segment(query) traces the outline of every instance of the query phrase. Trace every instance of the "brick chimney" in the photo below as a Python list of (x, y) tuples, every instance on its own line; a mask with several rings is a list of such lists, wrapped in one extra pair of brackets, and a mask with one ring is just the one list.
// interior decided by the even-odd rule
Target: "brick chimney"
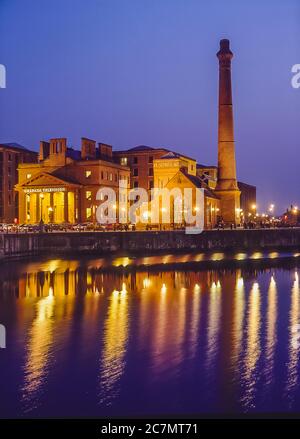
[(81, 138), (81, 156), (83, 160), (88, 159), (95, 159), (96, 157), (96, 141), (86, 138)]

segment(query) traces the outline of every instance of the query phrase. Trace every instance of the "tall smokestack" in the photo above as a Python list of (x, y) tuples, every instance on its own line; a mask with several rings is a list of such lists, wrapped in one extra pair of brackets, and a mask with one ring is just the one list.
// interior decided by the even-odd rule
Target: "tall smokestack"
[(231, 62), (233, 55), (230, 49), (229, 40), (223, 38), (220, 42), (220, 49), (217, 55), (219, 62), (219, 105), (218, 128), (218, 177), (216, 189), (216, 193), (219, 197), (221, 201), (221, 215), (225, 223), (231, 223), (236, 224), (240, 222), (240, 192), (238, 188), (236, 176), (236, 167), (233, 120), (232, 94), (231, 79)]

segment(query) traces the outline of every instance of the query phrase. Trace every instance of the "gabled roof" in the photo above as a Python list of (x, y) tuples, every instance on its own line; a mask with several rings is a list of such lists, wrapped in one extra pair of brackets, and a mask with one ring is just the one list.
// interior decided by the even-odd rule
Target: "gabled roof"
[(219, 199), (219, 197), (209, 188), (207, 186), (199, 177), (191, 175), (186, 172), (184, 168), (183, 168), (177, 172), (172, 178), (170, 181), (171, 181), (176, 178), (177, 178), (178, 174), (180, 174), (187, 178), (195, 187), (199, 188), (204, 189), (204, 194), (205, 196), (210, 198)]
[(41, 186), (54, 185), (64, 185), (68, 184), (70, 186), (77, 186), (77, 187), (81, 186), (78, 182), (68, 177), (63, 176), (59, 175), (55, 171), (52, 173), (42, 172), (34, 175), (28, 180), (22, 183), (20, 183), (16, 186), (24, 188), (32, 186), (37, 186), (37, 187)]

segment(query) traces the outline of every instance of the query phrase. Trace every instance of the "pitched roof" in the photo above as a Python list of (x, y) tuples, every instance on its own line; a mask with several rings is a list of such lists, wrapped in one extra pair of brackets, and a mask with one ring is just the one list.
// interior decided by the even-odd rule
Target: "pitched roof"
[(202, 169), (202, 168), (213, 169), (217, 169), (217, 166), (211, 165), (211, 166), (209, 165), (197, 164), (197, 168)]
[(0, 146), (5, 146), (3, 147), (14, 149), (21, 150), (25, 152), (29, 152), (37, 154), (37, 152), (36, 151), (32, 151), (22, 145), (19, 144), (15, 142), (11, 142), (13, 143), (0, 143)]
[(139, 146), (124, 150), (116, 150), (112, 153), (117, 154), (122, 154), (130, 152), (139, 152), (160, 151), (164, 151), (167, 153), (164, 155), (173, 154), (174, 154), (174, 156), (166, 157), (160, 157), (163, 158), (167, 158), (182, 157), (186, 158), (190, 160), (196, 160), (186, 155), (175, 152), (168, 148), (164, 147), (152, 147), (143, 145), (139, 145)]
[(209, 188), (207, 186), (199, 177), (188, 174), (184, 169), (180, 170), (180, 172), (185, 175), (185, 177), (189, 179), (196, 187), (204, 189), (204, 193), (206, 197), (208, 197), (218, 199), (218, 196)]
[(128, 151), (141, 151), (150, 150), (154, 150), (155, 148), (143, 145), (141, 145), (128, 149)]
[(162, 159), (171, 159), (178, 158), (182, 157), (178, 154), (172, 151), (170, 151), (168, 152), (159, 158)]

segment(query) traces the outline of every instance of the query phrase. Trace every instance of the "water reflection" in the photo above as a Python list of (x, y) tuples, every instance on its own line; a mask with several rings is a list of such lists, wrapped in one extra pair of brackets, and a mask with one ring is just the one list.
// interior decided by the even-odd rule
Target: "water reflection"
[(233, 331), (232, 335), (233, 341), (233, 348), (231, 362), (231, 367), (235, 374), (238, 374), (240, 369), (239, 367), (239, 363), (242, 346), (243, 330), (245, 310), (245, 295), (244, 280), (241, 276), (240, 272), (238, 272), (237, 277), (235, 290), (234, 294), (233, 323)]
[(216, 358), (219, 347), (219, 340), (221, 309), (221, 286), (219, 281), (216, 282), (214, 281), (211, 286), (209, 294), (208, 316), (207, 339), (207, 349), (206, 368), (206, 372), (209, 380), (211, 380), (213, 375), (215, 374)]
[(274, 380), (274, 371), (275, 351), (277, 340), (277, 290), (276, 282), (273, 274), (270, 281), (268, 293), (267, 316), (267, 323), (266, 343), (265, 364), (266, 386), (270, 386)]
[(36, 317), (33, 322), (28, 336), (27, 357), (24, 369), (24, 384), (21, 390), (22, 395), (21, 398), (25, 412), (35, 409), (40, 402), (40, 396), (47, 380), (47, 376), (53, 360), (52, 349), (53, 339), (54, 323), (53, 319), (55, 300), (53, 290), (50, 286), (48, 296), (39, 300), (36, 306)]
[[(51, 260), (47, 262), (28, 264), (21, 267), (20, 271), (8, 272), (0, 269), (0, 315), (5, 324), (6, 315), (9, 329), (14, 335), (14, 349), (7, 350), (8, 364), (16, 365), (10, 373), (13, 380), (10, 386), (15, 389), (12, 398), (17, 398), (21, 410), (13, 414), (34, 414), (63, 415), (66, 408), (58, 402), (57, 408), (50, 404), (49, 395), (57, 401), (64, 398), (70, 404), (90, 415), (133, 413), (142, 413), (142, 401), (146, 401), (150, 412), (167, 410), (170, 406), (178, 413), (195, 413), (207, 410), (227, 412), (229, 407), (239, 412), (257, 411), (298, 409), (299, 367), (298, 326), (300, 322), (300, 293), (299, 278), (296, 269), (233, 269), (177, 271), (104, 271), (100, 260), (72, 261)], [(124, 258), (116, 263), (129, 263)], [(10, 406), (17, 407), (17, 402), (13, 401)]]
[(300, 331), (299, 327), (300, 319), (300, 305), (299, 301), (300, 297), (299, 278), (297, 271), (295, 277), (292, 288), (291, 301), (290, 315), (289, 330), (289, 348), (287, 370), (287, 374), (286, 397), (289, 402), (289, 405), (292, 406), (295, 395), (295, 392), (298, 386), (299, 374), (298, 362), (299, 360), (299, 351)]
[(255, 407), (255, 395), (257, 391), (258, 378), (257, 363), (261, 354), (260, 335), (261, 318), (260, 311), (261, 301), (259, 285), (256, 281), (252, 287), (249, 297), (248, 313), (247, 320), (248, 318), (246, 333), (246, 350), (244, 360), (244, 378), (245, 392), (243, 398), (243, 402), (247, 411)]
[(111, 405), (113, 401), (118, 395), (119, 389), (118, 382), (122, 376), (126, 362), (125, 356), (128, 337), (128, 330), (129, 326), (128, 317), (128, 296), (125, 283), (123, 281), (121, 291), (114, 290), (110, 297), (110, 302), (105, 323), (104, 336), (104, 347), (100, 365), (101, 372), (100, 377), (100, 403), (104, 403), (106, 405)]

